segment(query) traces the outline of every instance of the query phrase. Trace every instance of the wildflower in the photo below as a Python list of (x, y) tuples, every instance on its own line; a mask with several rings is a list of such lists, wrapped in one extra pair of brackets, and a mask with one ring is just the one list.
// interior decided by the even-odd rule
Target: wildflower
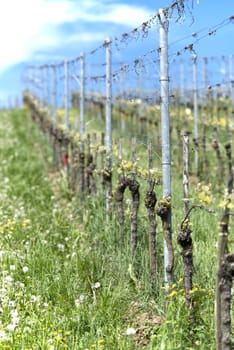
[(31, 297), (31, 302), (33, 303), (37, 301), (37, 297), (33, 295)]
[(75, 299), (75, 303), (76, 307), (80, 306), (80, 305), (85, 299), (85, 295), (82, 294), (78, 297), (80, 298)]
[(55, 349), (54, 345), (49, 344), (48, 346), (48, 350), (54, 350)]
[(59, 243), (60, 244), (57, 244), (58, 249), (62, 252), (64, 251), (65, 247), (63, 244)]
[(92, 287), (95, 289), (97, 289), (101, 287), (101, 286), (100, 282), (95, 282), (97, 283), (94, 283)]
[(198, 288), (196, 287), (192, 289), (189, 291), (189, 294), (193, 294), (198, 291)]
[(11, 312), (12, 324), (16, 326), (19, 324), (19, 320), (18, 311), (16, 310), (11, 310)]
[(13, 280), (12, 276), (6, 276), (5, 278), (5, 282), (8, 283), (14, 282), (13, 281)]
[(130, 327), (130, 328), (127, 329), (125, 333), (127, 335), (135, 335), (136, 333), (136, 329)]
[(14, 331), (17, 325), (13, 323), (8, 325), (7, 325), (6, 329), (11, 332), (15, 332)]
[(15, 271), (16, 269), (15, 265), (10, 265), (10, 271)]
[(27, 273), (29, 269), (28, 268), (27, 266), (24, 266), (22, 269), (23, 272), (26, 273)]
[(25, 328), (24, 326), (23, 333), (30, 333), (31, 332), (31, 328), (29, 326), (26, 326)]
[(171, 286), (169, 285), (167, 285), (164, 287), (162, 288), (166, 291), (169, 291), (171, 288)]
[(0, 340), (3, 341), (7, 341), (8, 339), (6, 332), (3, 330), (1, 330), (0, 333)]
[(177, 293), (178, 292), (174, 290), (166, 296), (169, 298), (173, 298)]
[(11, 307), (15, 307), (15, 301), (13, 300), (9, 300), (8, 304), (10, 308)]
[(57, 342), (61, 342), (63, 339), (62, 335), (60, 334), (58, 334), (55, 339)]

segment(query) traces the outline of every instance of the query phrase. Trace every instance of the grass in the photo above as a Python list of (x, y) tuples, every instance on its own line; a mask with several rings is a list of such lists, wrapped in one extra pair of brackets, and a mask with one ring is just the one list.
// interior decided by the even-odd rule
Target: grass
[[(147, 215), (141, 200), (139, 227), (139, 243), (135, 259), (131, 257), (129, 239), (129, 213), (126, 202), (126, 220), (123, 232), (125, 236), (121, 240), (115, 213), (108, 223), (105, 217), (105, 201), (101, 192), (95, 197), (89, 197), (84, 201), (70, 195), (65, 175), (55, 172), (52, 165), (52, 155), (49, 143), (33, 123), (25, 111), (1, 112), (0, 131), (0, 160), (1, 168), (0, 177), (1, 219), (0, 225), (1, 239), (0, 243), (1, 273), (0, 296), (1, 302), (0, 349), (29, 350), (33, 349), (54, 350), (66, 349), (73, 350), (163, 350), (188, 349), (210, 350), (215, 348), (213, 316), (214, 310), (214, 290), (216, 251), (219, 217), (200, 210), (194, 210), (191, 216), (194, 246), (194, 288), (192, 292), (195, 303), (193, 324), (189, 319), (190, 313), (185, 307), (181, 279), (183, 272), (180, 250), (176, 243), (176, 234), (183, 216), (182, 185), (181, 177), (175, 175), (179, 168), (175, 165), (173, 171), (173, 217), (175, 256), (175, 283), (165, 308), (162, 265), (163, 257), (163, 241), (159, 219), (157, 232), (158, 240), (159, 279), (157, 286), (152, 286), (150, 281), (148, 251)], [(212, 176), (212, 194), (215, 206), (220, 198), (219, 191)], [(142, 185), (141, 193), (143, 197), (146, 186)], [(145, 152), (147, 147), (138, 147)], [(195, 191), (191, 187), (191, 192), (195, 197)], [(161, 189), (156, 189), (159, 197)], [(234, 231), (232, 221), (230, 231)], [(234, 243), (230, 242), (230, 250)]]

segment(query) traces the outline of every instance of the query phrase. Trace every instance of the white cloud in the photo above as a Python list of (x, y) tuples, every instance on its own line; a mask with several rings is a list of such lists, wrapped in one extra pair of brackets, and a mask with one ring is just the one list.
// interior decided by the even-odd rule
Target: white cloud
[(83, 32), (80, 34), (75, 34), (70, 35), (67, 41), (67, 42), (71, 44), (74, 43), (85, 42), (89, 43), (91, 42), (100, 41), (100, 42), (104, 40), (105, 38), (105, 33), (101, 32)]
[(89, 1), (85, 6), (74, 13), (77, 20), (79, 20), (94, 23), (112, 23), (116, 24), (123, 25), (134, 28), (134, 27), (139, 25), (147, 19), (153, 14), (146, 9), (142, 7), (132, 6), (124, 4), (107, 4), (96, 1)]
[[(1, 44), (0, 67), (0, 72), (13, 65), (19, 62), (31, 59), (33, 55), (36, 51), (51, 49), (63, 44), (64, 37), (67, 43), (71, 43), (78, 40), (82, 41), (91, 42), (100, 41), (105, 39), (105, 33), (95, 32), (95, 24), (106, 23), (112, 23), (116, 25), (123, 25), (132, 28), (140, 24), (148, 18), (151, 14), (144, 8), (115, 3), (106, 2), (106, 0), (82, 0), (78, 1), (64, 0), (7, 0), (1, 1), (0, 14), (0, 40)], [(59, 25), (65, 23), (74, 22), (81, 23), (84, 30), (79, 33), (71, 33), (65, 36), (59, 32)], [(111, 36), (111, 25), (109, 35)], [(90, 27), (93, 31), (88, 31)]]

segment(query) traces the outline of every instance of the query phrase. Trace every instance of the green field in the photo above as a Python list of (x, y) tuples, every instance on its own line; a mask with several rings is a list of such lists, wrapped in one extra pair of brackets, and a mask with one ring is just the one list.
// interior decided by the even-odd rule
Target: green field
[[(193, 288), (191, 292), (194, 303), (191, 318), (191, 310), (186, 308), (183, 285), (183, 265), (180, 248), (176, 240), (180, 224), (184, 216), (182, 173), (177, 161), (178, 157), (175, 128), (173, 132), (172, 201), (173, 223), (173, 237), (175, 260), (174, 283), (168, 295), (163, 282), (163, 238), (160, 218), (157, 218), (157, 258), (159, 269), (156, 283), (151, 283), (149, 268), (148, 235), (148, 220), (143, 198), (147, 188), (147, 181), (142, 181), (140, 211), (138, 223), (139, 239), (136, 254), (132, 258), (130, 243), (130, 198), (128, 192), (125, 202), (125, 222), (120, 234), (115, 211), (107, 222), (105, 208), (105, 196), (100, 187), (96, 196), (86, 196), (84, 201), (79, 194), (71, 195), (65, 172), (54, 169), (52, 150), (47, 138), (32, 121), (27, 110), (1, 111), (0, 118), (0, 188), (1, 206), (0, 227), (1, 239), (0, 256), (1, 260), (0, 311), (1, 315), (0, 330), (0, 349), (29, 350), (35, 349), (52, 350), (58, 349), (81, 350), (132, 350), (136, 349), (167, 350), (185, 349), (213, 350), (215, 346), (214, 319), (214, 296), (219, 226), (226, 183), (226, 174), (221, 184), (217, 183), (217, 162), (211, 145), (209, 151), (210, 174), (208, 183), (199, 184), (195, 176), (191, 174), (190, 194), (192, 203), (201, 203), (216, 210), (215, 215), (199, 209), (192, 211), (191, 217), (194, 263)], [(146, 164), (147, 145), (140, 140), (137, 144), (137, 154), (142, 167)], [(231, 217), (230, 228), (229, 250), (234, 251), (233, 234), (234, 225)], [(218, 130), (224, 158), (225, 125)], [(161, 199), (161, 184), (156, 188), (157, 198)], [(160, 167), (160, 157), (156, 151), (156, 166)], [(207, 135), (210, 143), (213, 137), (212, 131)], [(126, 158), (130, 155), (125, 151)]]

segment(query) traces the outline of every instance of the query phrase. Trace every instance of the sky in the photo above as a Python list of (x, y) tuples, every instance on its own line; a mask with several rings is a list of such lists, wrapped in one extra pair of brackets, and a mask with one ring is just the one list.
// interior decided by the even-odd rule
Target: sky
[[(159, 8), (163, 8), (169, 5), (173, 1), (165, 0), (76, 0), (0, 0), (0, 40), (1, 44), (0, 65), (0, 107), (5, 106), (11, 101), (22, 98), (22, 92), (25, 88), (23, 73), (28, 64), (45, 64), (79, 56), (80, 52), (89, 52), (99, 46), (107, 38), (121, 37), (121, 33), (126, 33), (139, 26), (157, 13)], [(196, 51), (201, 56), (218, 56), (234, 54), (234, 20), (222, 28), (218, 28), (214, 35), (207, 35), (209, 31), (224, 20), (234, 15), (234, 0), (185, 0), (185, 13), (181, 19), (174, 15), (170, 18), (169, 43), (175, 50), (179, 50), (191, 40), (192, 33), (199, 33), (205, 37), (196, 44)], [(146, 49), (158, 47), (158, 29), (153, 27), (150, 36), (144, 39)], [(127, 53), (128, 59), (137, 57), (138, 53), (137, 45), (134, 45), (132, 50)], [(188, 37), (188, 42), (181, 40)]]

